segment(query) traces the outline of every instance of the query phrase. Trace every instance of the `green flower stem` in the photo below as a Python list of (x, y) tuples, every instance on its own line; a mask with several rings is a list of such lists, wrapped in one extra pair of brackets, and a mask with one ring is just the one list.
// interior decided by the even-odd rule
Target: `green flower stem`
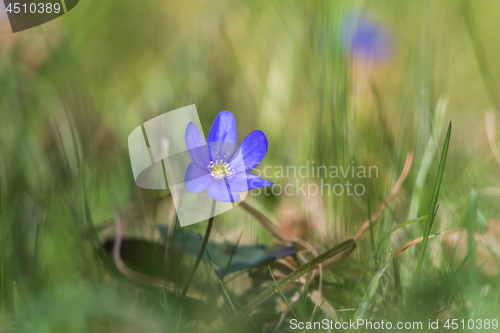
[(188, 290), (191, 284), (195, 274), (202, 259), (204, 253), (206, 249), (212, 228), (213, 224), (215, 211), (216, 201), (213, 199), (211, 211), (211, 216), (209, 220), (203, 242), (195, 263), (187, 280), (179, 300), (179, 306), (182, 305)]

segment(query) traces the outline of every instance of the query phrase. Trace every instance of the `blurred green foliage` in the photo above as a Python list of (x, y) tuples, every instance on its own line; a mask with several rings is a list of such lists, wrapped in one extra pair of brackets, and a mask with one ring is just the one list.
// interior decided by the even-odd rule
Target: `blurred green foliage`
[[(453, 121), (453, 134), (441, 188), (438, 211), (431, 233), (462, 227), (481, 232), (489, 219), (500, 218), (498, 201), (500, 168), (488, 143), (483, 114), (489, 109), (498, 113), (496, 81), (500, 73), (497, 13), (500, 3), (492, 1), (249, 1), (170, 1), (148, 0), (139, 2), (85, 0), (60, 19), (27, 31), (11, 35), (7, 20), (0, 21), (0, 219), (1, 331), (66, 332), (126, 332), (203, 331), (220, 327), (235, 313), (226, 301), (218, 308), (189, 301), (181, 311), (176, 306), (175, 291), (139, 285), (116, 270), (110, 257), (100, 245), (104, 230), (113, 233), (115, 212), (134, 211), (129, 231), (134, 237), (160, 242), (156, 224), (165, 222), (172, 207), (163, 201), (168, 191), (143, 191), (135, 185), (129, 162), (126, 138), (135, 127), (159, 114), (194, 103), (197, 107), (205, 134), (219, 110), (229, 110), (236, 115), (240, 140), (256, 128), (266, 132), (270, 149), (259, 169), (269, 166), (301, 166), (313, 161), (318, 165), (377, 165), (379, 177), (358, 180), (366, 186), (365, 196), (325, 196), (309, 200), (301, 196), (262, 195), (246, 199), (276, 216), (284, 233), (300, 234), (321, 253), (354, 235), (367, 216), (376, 212), (399, 177), (408, 152), (414, 152), (413, 166), (396, 199), (390, 203), (373, 228), (374, 243), (378, 246), (386, 232), (407, 219), (410, 202), (418, 202), (413, 218), (428, 213), (446, 125), (435, 130), (438, 99), (448, 98), (444, 122)], [(366, 314), (373, 319), (433, 320), (443, 307), (453, 319), (494, 318), (500, 311), (500, 278), (481, 277), (480, 267), (464, 264), (458, 267), (442, 254), (439, 236), (429, 240), (421, 272), (421, 287), (410, 307), (404, 306), (417, 264), (419, 245), (389, 263), (379, 289), (367, 288), (380, 267), (372, 262), (355, 295), (353, 289), (372, 252), (372, 244), (367, 233), (351, 256), (323, 274), (323, 296), (336, 309), (359, 305), (369, 289), (371, 303)], [(345, 44), (345, 20), (363, 12), (390, 35), (392, 49), (386, 60), (375, 63), (356, 57)], [(253, 216), (238, 208), (217, 217), (213, 238), (237, 243), (251, 244), (274, 241)], [(377, 263), (384, 263), (393, 250), (423, 235), (425, 222), (397, 232), (377, 255)], [(242, 326), (250, 332), (276, 326), (281, 315), (274, 310), (279, 295)], [(235, 299), (211, 273), (208, 263), (198, 282), (212, 299)], [(193, 258), (181, 254), (168, 257), (173, 283), (180, 283)], [(313, 313), (306, 289), (294, 305), (301, 319), (325, 318), (320, 309)], [(416, 179), (431, 136), (436, 137), (431, 161), (421, 180)], [(245, 289), (247, 282), (225, 282), (235, 294)], [(340, 312), (338, 319), (349, 320), (354, 312)], [(271, 177), (270, 181), (285, 185), (290, 179)], [(472, 189), (477, 189), (478, 198), (469, 199)], [(248, 301), (257, 294), (251, 293), (239, 299)], [(288, 331), (286, 320), (278, 330)], [(349, 176), (331, 182), (352, 180)]]

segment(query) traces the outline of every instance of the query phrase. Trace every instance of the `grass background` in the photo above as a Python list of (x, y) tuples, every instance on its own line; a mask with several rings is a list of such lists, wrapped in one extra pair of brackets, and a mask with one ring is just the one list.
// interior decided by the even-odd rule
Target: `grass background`
[[(414, 164), (396, 199), (390, 203), (370, 233), (364, 235), (355, 251), (338, 266), (323, 273), (323, 297), (336, 309), (357, 308), (368, 298), (366, 319), (421, 320), (435, 319), (443, 307), (452, 319), (494, 319), (499, 313), (500, 279), (482, 276), (482, 268), (468, 262), (459, 268), (444, 255), (440, 237), (429, 240), (420, 274), (421, 280), (414, 302), (407, 304), (420, 250), (419, 244), (391, 262), (375, 290), (369, 289), (372, 278), (382, 268), (391, 251), (423, 235), (425, 222), (406, 227), (382, 243), (382, 235), (403, 221), (428, 214), (447, 124), (453, 121), (453, 132), (439, 198), (439, 209), (431, 233), (464, 227), (482, 234), (491, 219), (500, 218), (497, 191), (500, 171), (485, 132), (485, 111), (498, 112), (499, 43), (497, 14), (500, 4), (494, 1), (197, 1), (183, 2), (147, 0), (139, 2), (86, 0), (65, 16), (39, 27), (12, 35), (5, 17), (1, 20), (0, 59), (1, 326), (3, 331), (68, 332), (107, 332), (206, 331), (229, 323), (233, 310), (227, 306), (199, 306), (190, 304), (178, 309), (174, 298), (160, 288), (144, 287), (119, 274), (99, 248), (98, 232), (113, 224), (114, 212), (139, 207), (128, 232), (131, 236), (159, 242), (156, 224), (165, 222), (170, 208), (163, 191), (142, 191), (134, 184), (127, 148), (127, 135), (140, 124), (160, 114), (187, 105), (196, 104), (205, 134), (219, 110), (229, 110), (235, 114), (240, 141), (253, 130), (264, 130), (269, 140), (269, 150), (261, 166), (301, 166), (314, 159), (316, 165), (377, 165), (380, 177), (362, 180), (367, 189), (365, 195), (315, 197), (262, 195), (246, 199), (275, 219), (283, 232), (307, 240), (320, 253), (353, 236), (363, 221), (381, 205), (400, 175), (407, 152), (414, 152)], [(362, 12), (380, 25), (390, 39), (392, 54), (381, 62), (371, 63), (350, 54), (343, 41), (343, 25), (352, 14)], [(241, 244), (272, 243), (273, 239), (254, 217), (237, 208), (216, 218), (212, 239), (236, 242), (242, 231)], [(241, 330), (271, 332), (280, 316), (273, 307), (284, 298), (276, 294), (250, 321), (240, 321)], [(312, 311), (306, 289), (286, 317), (306, 320), (326, 318), (321, 310)], [(192, 257), (168, 257), (179, 276), (193, 262)], [(208, 276), (206, 284), (215, 295), (211, 301), (226, 297), (216, 278)], [(248, 283), (248, 277), (227, 284), (237, 295)], [(381, 246), (375, 261), (366, 266), (374, 246)], [(353, 318), (354, 310), (339, 313), (338, 321)], [(435, 149), (426, 154), (429, 138), (433, 136)], [(286, 186), (288, 179), (277, 178), (269, 180)], [(198, 275), (198, 280), (211, 268), (207, 263)], [(418, 173), (428, 160), (428, 172)], [(367, 275), (360, 280), (360, 272), (367, 266)], [(277, 331), (288, 331), (286, 322)], [(209, 324), (199, 318), (212, 318)], [(153, 200), (153, 208), (144, 204)]]

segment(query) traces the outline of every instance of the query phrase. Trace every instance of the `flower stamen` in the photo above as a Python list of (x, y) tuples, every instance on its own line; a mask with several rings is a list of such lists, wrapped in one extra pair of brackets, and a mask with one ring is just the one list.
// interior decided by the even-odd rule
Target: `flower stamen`
[(234, 163), (231, 165), (226, 162), (222, 160), (215, 160), (215, 164), (212, 160), (210, 163), (207, 167), (211, 170), (211, 176), (217, 179), (223, 179), (231, 176), (235, 174), (236, 173)]

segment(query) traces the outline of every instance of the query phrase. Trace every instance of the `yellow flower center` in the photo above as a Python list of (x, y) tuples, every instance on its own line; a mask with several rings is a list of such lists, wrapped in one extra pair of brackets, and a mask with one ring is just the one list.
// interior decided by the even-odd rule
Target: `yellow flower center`
[(235, 171), (234, 162), (232, 166), (227, 163), (228, 162), (224, 162), (221, 160), (216, 160), (215, 163), (212, 160), (210, 163), (207, 167), (211, 170), (211, 176), (216, 178), (219, 179), (223, 179), (231, 176), (236, 173)]

